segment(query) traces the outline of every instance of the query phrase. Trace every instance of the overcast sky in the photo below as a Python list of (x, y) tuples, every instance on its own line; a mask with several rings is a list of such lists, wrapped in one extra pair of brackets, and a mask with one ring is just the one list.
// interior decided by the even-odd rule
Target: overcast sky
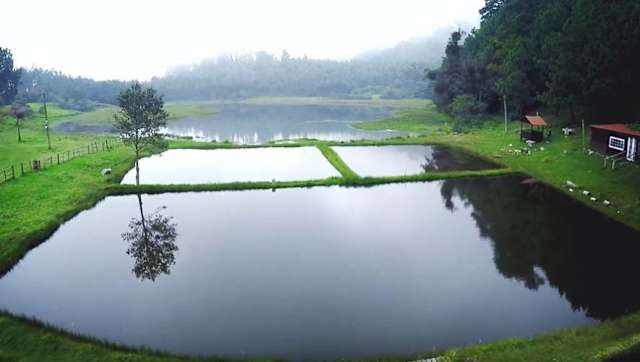
[(146, 79), (164, 74), (171, 66), (189, 64), (224, 53), (241, 53), (262, 50), (277, 54), (285, 49), (295, 56), (346, 59), (366, 50), (388, 47), (416, 36), (427, 35), (438, 28), (462, 24), (477, 24), (479, 20), (478, 10), (483, 4), (484, 0), (270, 0), (54, 0), (7, 0), (2, 3), (3, 16), (0, 22), (0, 46), (11, 48), (18, 66), (52, 68), (70, 74), (102, 79)]

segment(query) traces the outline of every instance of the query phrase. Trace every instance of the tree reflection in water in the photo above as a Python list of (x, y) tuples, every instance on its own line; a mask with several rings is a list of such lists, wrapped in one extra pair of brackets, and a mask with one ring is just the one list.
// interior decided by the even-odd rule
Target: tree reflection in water
[(569, 301), (575, 310), (584, 310), (589, 317), (600, 319), (614, 318), (640, 309), (640, 291), (636, 286), (636, 276), (640, 274), (640, 233), (614, 221), (541, 183), (525, 182), (521, 177), (501, 177), (449, 180), (442, 182), (441, 193), (445, 206), (453, 212), (459, 209), (457, 202), (470, 209), (481, 236), (491, 241), (494, 252), (494, 260), (496, 267), (502, 275), (522, 282), (527, 288), (535, 290), (546, 283), (555, 288)]
[(424, 172), (444, 171), (465, 170), (481, 170), (499, 168), (498, 164), (480, 158), (474, 155), (462, 150), (447, 146), (429, 146), (429, 151), (424, 155), (425, 162), (420, 165)]
[(139, 193), (137, 196), (139, 205), (140, 218), (132, 218), (129, 223), (129, 231), (121, 234), (123, 240), (130, 243), (126, 253), (134, 258), (134, 266), (132, 270), (136, 277), (142, 280), (148, 280), (155, 281), (160, 274), (170, 274), (170, 267), (175, 264), (175, 254), (178, 249), (176, 242), (177, 233), (176, 230), (176, 224), (172, 222), (173, 217), (166, 217), (159, 212), (166, 207), (158, 208), (155, 212), (145, 215), (143, 208), (142, 198)]

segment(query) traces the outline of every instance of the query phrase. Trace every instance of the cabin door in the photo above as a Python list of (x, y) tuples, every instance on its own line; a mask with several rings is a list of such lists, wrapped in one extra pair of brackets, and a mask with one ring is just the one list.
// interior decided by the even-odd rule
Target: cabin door
[(634, 162), (636, 157), (637, 152), (637, 148), (639, 147), (637, 140), (637, 138), (631, 137), (628, 138), (627, 147), (627, 160)]

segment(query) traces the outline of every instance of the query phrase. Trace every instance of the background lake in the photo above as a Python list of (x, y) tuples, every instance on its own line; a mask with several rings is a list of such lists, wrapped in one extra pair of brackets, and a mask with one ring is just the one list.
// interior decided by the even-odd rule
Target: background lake
[(219, 113), (211, 117), (191, 118), (170, 122), (167, 127), (167, 132), (172, 135), (192, 137), (197, 140), (210, 141), (229, 141), (242, 144), (256, 144), (276, 140), (304, 138), (312, 138), (326, 140), (345, 141), (364, 138), (371, 139), (381, 139), (401, 135), (405, 133), (392, 131), (364, 131), (352, 127), (353, 122), (366, 121), (371, 121), (384, 118), (391, 114), (392, 109), (383, 107), (318, 106), (300, 105), (265, 105), (221, 104)]

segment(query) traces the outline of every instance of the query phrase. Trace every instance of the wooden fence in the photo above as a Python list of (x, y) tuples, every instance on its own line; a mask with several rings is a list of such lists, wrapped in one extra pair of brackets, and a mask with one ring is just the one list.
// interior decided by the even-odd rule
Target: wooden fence
[(108, 139), (103, 141), (91, 143), (86, 146), (52, 154), (47, 157), (39, 159), (28, 160), (28, 162), (22, 162), (14, 164), (8, 166), (0, 167), (0, 184), (4, 183), (31, 172), (37, 172), (69, 161), (84, 155), (107, 151), (110, 151), (123, 145), (119, 140)]

